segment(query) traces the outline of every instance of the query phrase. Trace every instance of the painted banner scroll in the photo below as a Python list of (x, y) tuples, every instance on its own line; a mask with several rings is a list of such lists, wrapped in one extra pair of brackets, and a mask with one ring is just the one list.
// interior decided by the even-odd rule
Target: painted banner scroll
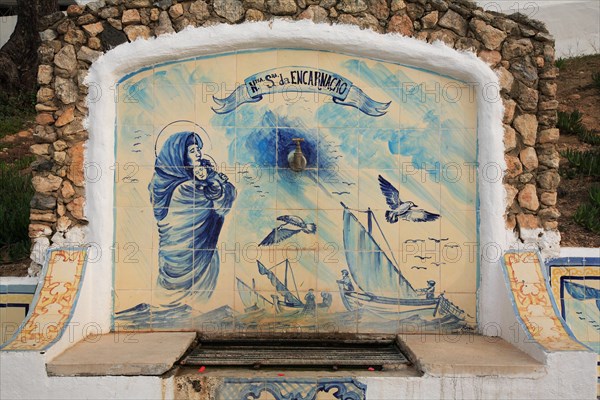
[(353, 107), (370, 116), (384, 116), (390, 104), (376, 101), (372, 99), (350, 81), (342, 76), (328, 71), (311, 68), (290, 66), (267, 70), (250, 76), (246, 78), (244, 84), (237, 87), (235, 91), (225, 98), (221, 99), (213, 96), (213, 100), (220, 106), (212, 109), (219, 114), (225, 114), (231, 112), (241, 105), (247, 103), (253, 103), (261, 101), (265, 95), (288, 92), (301, 92), (320, 93), (330, 96), (335, 104)]

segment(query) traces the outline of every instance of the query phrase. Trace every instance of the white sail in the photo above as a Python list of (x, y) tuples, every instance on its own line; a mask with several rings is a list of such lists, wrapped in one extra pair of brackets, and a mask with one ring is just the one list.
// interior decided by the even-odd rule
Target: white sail
[[(363, 292), (375, 294), (383, 294), (398, 293), (399, 298), (419, 298), (418, 294), (411, 285), (377, 243), (372, 236), (358, 220), (354, 214), (347, 209), (344, 209), (344, 244), (347, 263), (353, 279)], [(371, 214), (370, 219), (375, 217)]]

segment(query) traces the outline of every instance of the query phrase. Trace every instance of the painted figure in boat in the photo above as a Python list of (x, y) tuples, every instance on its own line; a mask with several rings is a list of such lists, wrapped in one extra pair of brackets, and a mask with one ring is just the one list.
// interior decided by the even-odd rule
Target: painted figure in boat
[(354, 287), (350, 278), (348, 270), (344, 269), (341, 273), (342, 273), (342, 278), (336, 282), (341, 283), (344, 290), (344, 291), (348, 291), (350, 292), (354, 291)]
[(433, 299), (435, 296), (435, 288), (436, 282), (433, 280), (428, 280), (427, 282), (428, 286), (426, 288), (418, 289), (417, 292), (424, 294), (426, 299)]
[(210, 161), (202, 156), (203, 141), (197, 133), (186, 131), (174, 134), (166, 140), (155, 161), (154, 174), (149, 186), (150, 195), (159, 234), (159, 264), (158, 285), (164, 289), (171, 304), (178, 302), (183, 299), (188, 303), (209, 300), (216, 285), (219, 272), (219, 257), (216, 247), (223, 223), (236, 197), (236, 190), (225, 174), (218, 173)]

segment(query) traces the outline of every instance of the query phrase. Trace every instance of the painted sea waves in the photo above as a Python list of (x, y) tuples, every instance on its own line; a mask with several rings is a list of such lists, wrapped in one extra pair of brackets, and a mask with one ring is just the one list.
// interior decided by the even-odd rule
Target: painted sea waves
[[(153, 232), (134, 266), (115, 261), (115, 326), (144, 330), (197, 330), (208, 333), (245, 332), (316, 332), (381, 333), (413, 330), (453, 331), (473, 328), (476, 321), (477, 258), (460, 252), (466, 242), (476, 249), (477, 235), (476, 182), (465, 174), (457, 179), (444, 179), (443, 167), (449, 163), (475, 163), (475, 104), (440, 102), (418, 93), (418, 83), (451, 79), (397, 65), (332, 53), (302, 50), (267, 50), (220, 55), (158, 66), (127, 78), (121, 85), (138, 85), (139, 102), (118, 105), (117, 159), (145, 164), (132, 185), (117, 182), (116, 215), (116, 240), (121, 242)], [(296, 147), (294, 139), (303, 139), (301, 150), (306, 159), (306, 170), (293, 172), (288, 161)], [(230, 91), (207, 95), (206, 84), (226, 81)], [(413, 83), (411, 91), (403, 90), (403, 82)], [(228, 63), (236, 66), (233, 73), (222, 66)]]

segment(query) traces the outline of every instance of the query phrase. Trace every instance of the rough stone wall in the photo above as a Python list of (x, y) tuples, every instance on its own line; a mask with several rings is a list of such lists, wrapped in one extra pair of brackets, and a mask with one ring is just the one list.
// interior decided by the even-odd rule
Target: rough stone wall
[(43, 42), (39, 49), (40, 65), (38, 73), (37, 116), (34, 136), (36, 141), (30, 150), (38, 157), (32, 166), (35, 195), (31, 202), (31, 221), (29, 232), (33, 242), (31, 275), (37, 273), (47, 247), (51, 244), (80, 243), (84, 227), (87, 223), (85, 214), (84, 148), (88, 133), (82, 124), (87, 114), (86, 97), (89, 89), (83, 84), (88, 68), (103, 52), (128, 41), (181, 31), (188, 26), (206, 26), (223, 23), (233, 24), (281, 18), (294, 20), (309, 19), (316, 23), (351, 24), (381, 33), (397, 33), (430, 42), (440, 40), (454, 49), (474, 52), (498, 73), (504, 105), (505, 155), (508, 168), (504, 180), (507, 196), (506, 225), (525, 242), (543, 243), (543, 236), (559, 238), (557, 227), (556, 191), (560, 178), (558, 173), (559, 155), (554, 147), (559, 133), (555, 128), (557, 103), (555, 99), (557, 70), (554, 65), (554, 41), (542, 24), (518, 14), (509, 16), (484, 11), (473, 3), (463, 0), (205, 0), (189, 1), (165, 0), (102, 0), (83, 6), (71, 5), (65, 13), (59, 12), (46, 17), (41, 35)]

